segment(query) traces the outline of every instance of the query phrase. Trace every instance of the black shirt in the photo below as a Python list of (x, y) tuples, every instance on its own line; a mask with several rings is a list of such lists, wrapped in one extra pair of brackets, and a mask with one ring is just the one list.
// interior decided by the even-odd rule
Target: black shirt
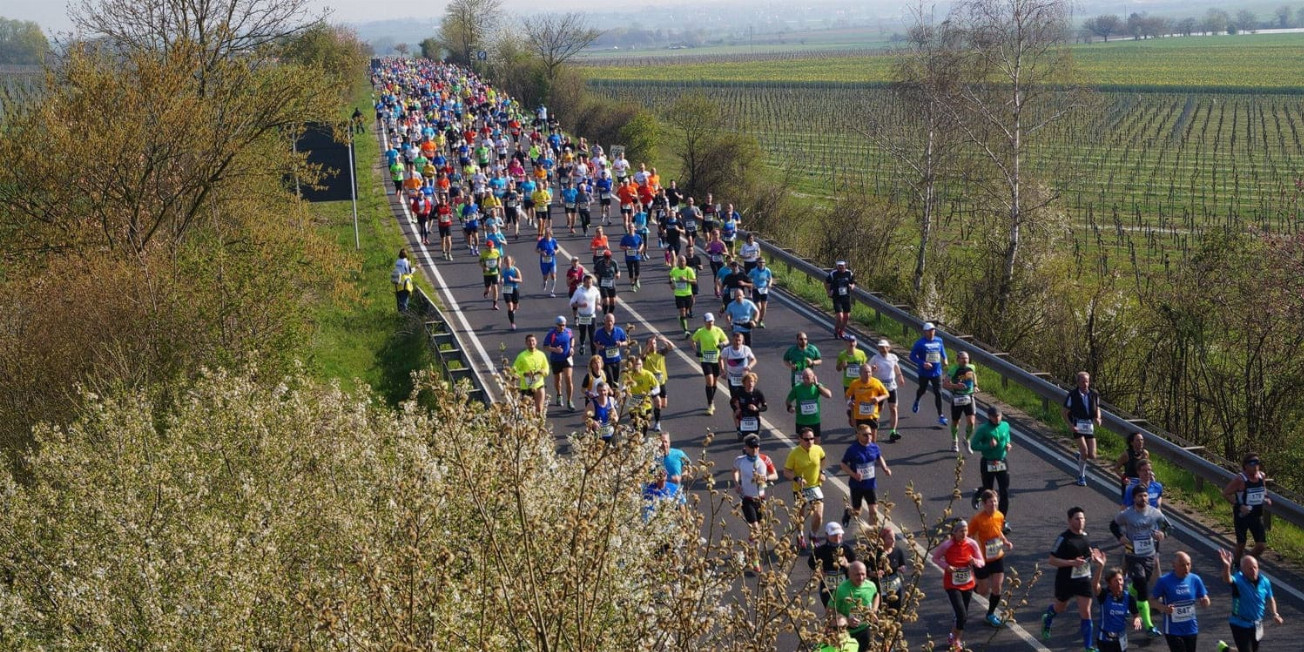
[[(1081, 558), (1089, 560), (1091, 556), (1090, 545), (1085, 534), (1076, 534), (1069, 530), (1065, 530), (1057, 539), (1052, 550), (1052, 556), (1062, 560), (1074, 560)], [(1072, 578), (1075, 567), (1061, 567), (1056, 569), (1056, 582), (1064, 582), (1080, 580), (1089, 581), (1091, 576)]]
[(847, 296), (848, 292), (840, 292), (839, 289), (844, 288), (848, 288), (855, 284), (855, 280), (854, 273), (849, 270), (839, 270), (835, 269), (829, 273), (826, 278), (826, 282), (833, 291), (834, 296)]

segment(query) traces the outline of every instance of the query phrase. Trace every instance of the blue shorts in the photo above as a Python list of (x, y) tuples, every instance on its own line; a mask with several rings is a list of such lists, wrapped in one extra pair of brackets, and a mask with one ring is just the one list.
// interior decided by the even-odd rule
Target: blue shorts
[(556, 269), (556, 263), (555, 262), (551, 263), (540, 263), (541, 274), (546, 275), (550, 275), (555, 273)]

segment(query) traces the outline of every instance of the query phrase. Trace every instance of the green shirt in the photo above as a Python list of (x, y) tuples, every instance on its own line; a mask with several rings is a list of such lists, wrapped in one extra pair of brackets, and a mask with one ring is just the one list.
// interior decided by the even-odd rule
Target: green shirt
[(849, 578), (838, 585), (834, 595), (833, 602), (838, 613), (844, 616), (851, 616), (853, 609), (858, 611), (857, 615), (861, 621), (860, 626), (849, 628), (850, 632), (857, 632), (869, 627), (868, 619), (862, 608), (872, 610), (875, 596), (876, 598), (878, 591), (875, 582), (865, 579), (859, 587), (855, 587)]
[(855, 349), (854, 353), (848, 353), (845, 349), (837, 355), (837, 361), (840, 365), (846, 365), (841, 373), (844, 390), (849, 387), (854, 380), (858, 379), (860, 366), (867, 363), (868, 357), (864, 350)]
[(719, 349), (729, 341), (723, 330), (715, 325), (709, 328), (703, 326), (695, 331), (691, 339), (698, 345), (699, 353), (703, 362), (719, 362)]
[[(980, 452), (983, 460), (1004, 460), (1007, 454), (1007, 446), (1010, 441), (1009, 424), (1003, 420), (999, 425), (993, 425), (988, 418), (977, 426), (970, 440), (970, 445), (974, 451)], [(995, 438), (995, 445), (991, 442)]]
[(798, 426), (819, 425), (821, 420), (820, 415), (821, 395), (818, 383), (810, 385), (802, 383), (791, 388), (786, 400), (794, 405), (795, 413), (795, 421)]
[(513, 364), (513, 369), (520, 378), (520, 390), (532, 390), (542, 388), (550, 366), (547, 355), (542, 351), (537, 349), (532, 352), (527, 349), (519, 353)]
[(816, 346), (808, 343), (804, 348), (794, 345), (789, 348), (785, 353), (783, 357), (783, 361), (793, 364), (792, 385), (800, 384), (800, 373), (806, 368), (810, 366), (810, 360), (821, 360), (821, 354)]
[(678, 267), (672, 267), (669, 274), (672, 284), (674, 296), (679, 297), (686, 297), (692, 295), (692, 284), (696, 282), (696, 271), (689, 267), (680, 268)]
[(974, 391), (974, 385), (976, 378), (976, 369), (971, 365), (957, 365), (949, 371), (950, 382), (965, 385), (964, 389), (954, 389), (950, 390), (953, 395), (971, 395)]

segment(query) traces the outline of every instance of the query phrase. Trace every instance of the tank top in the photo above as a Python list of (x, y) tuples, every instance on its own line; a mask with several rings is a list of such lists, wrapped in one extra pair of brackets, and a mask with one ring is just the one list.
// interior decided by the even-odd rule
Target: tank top
[[(1248, 505), (1252, 508), (1249, 516), (1257, 516), (1261, 514), (1263, 506), (1263, 500), (1266, 496), (1266, 485), (1262, 478), (1252, 482), (1244, 473), (1239, 474), (1243, 481), (1244, 487), (1239, 496), (1238, 505)], [(1237, 512), (1239, 515), (1239, 508)]]

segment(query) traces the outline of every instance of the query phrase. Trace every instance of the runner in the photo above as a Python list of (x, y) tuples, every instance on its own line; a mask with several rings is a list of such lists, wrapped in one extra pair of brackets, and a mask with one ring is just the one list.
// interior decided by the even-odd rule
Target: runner
[(1171, 571), (1159, 578), (1152, 593), (1150, 608), (1164, 615), (1160, 628), (1166, 639), (1170, 652), (1197, 652), (1199, 628), (1196, 607), (1209, 607), (1211, 602), (1202, 579), (1191, 571), (1192, 563), (1188, 554), (1178, 551), (1174, 556)]
[[(1222, 564), (1221, 580), (1232, 587), (1232, 604), (1229, 623), (1236, 652), (1258, 652), (1263, 633), (1263, 621), (1268, 613), (1278, 626), (1284, 623), (1277, 607), (1270, 580), (1260, 573), (1258, 560), (1253, 557), (1241, 557), (1239, 569), (1234, 575), (1231, 570), (1234, 556), (1232, 552), (1220, 548), (1219, 553)], [(1230, 649), (1225, 642), (1219, 640), (1217, 649), (1221, 652)]]
[(892, 616), (900, 615), (904, 600), (906, 557), (904, 550), (896, 545), (896, 536), (890, 524), (885, 523), (879, 530), (879, 541), (881, 548), (876, 557), (874, 574), (878, 581), (880, 592), (888, 606), (887, 615)]
[(685, 452), (671, 446), (671, 439), (669, 433), (660, 433), (658, 440), (658, 452), (654, 461), (666, 472), (668, 480), (682, 485), (685, 473), (691, 466), (691, 460)]
[(759, 316), (759, 309), (756, 304), (745, 298), (743, 289), (733, 289), (733, 300), (727, 304), (724, 311), (733, 334), (741, 336), (744, 343), (750, 347), (752, 341), (752, 329), (757, 323)]
[(1091, 547), (1085, 532), (1086, 514), (1079, 506), (1068, 509), (1068, 529), (1057, 538), (1047, 563), (1057, 569), (1054, 588), (1054, 602), (1047, 607), (1042, 617), (1042, 639), (1050, 640), (1053, 621), (1057, 614), (1064, 612), (1070, 599), (1076, 600), (1078, 614), (1080, 618), (1080, 627), (1079, 631), (1084, 649), (1091, 649), (1093, 640), (1091, 615), (1092, 601), (1091, 579), (1092, 575), (1091, 560), (1098, 556), (1099, 550)]
[[(740, 496), (742, 501), (741, 510), (749, 531), (749, 543), (758, 543), (761, 521), (765, 515), (764, 504), (768, 484), (777, 481), (777, 473), (768, 469), (760, 454), (760, 441), (758, 436), (747, 436), (743, 442), (743, 454), (736, 457), (732, 467), (732, 478), (735, 490)], [(758, 550), (749, 566), (752, 571), (759, 573), (761, 569)]]
[(555, 328), (545, 335), (542, 348), (549, 353), (549, 364), (552, 372), (558, 407), (564, 403), (571, 412), (575, 411), (573, 400), (574, 389), (573, 382), (573, 354), (574, 334), (567, 326), (566, 317), (558, 315), (555, 320)]
[[(680, 254), (683, 248), (682, 239), (685, 232), (677, 213), (669, 210), (661, 224), (662, 236), (665, 241), (665, 259), (667, 266)], [(693, 254), (691, 248), (688, 253)]]
[(534, 216), (537, 225), (538, 235), (543, 235), (546, 231), (551, 229), (552, 221), (550, 210), (550, 206), (552, 199), (552, 193), (546, 182), (538, 184), (536, 188), (531, 194), (531, 203), (533, 204)]
[(730, 338), (730, 345), (721, 350), (721, 358), (731, 399), (742, 389), (744, 376), (753, 370), (757, 361), (750, 347), (746, 345), (743, 334), (735, 331)]
[(909, 359), (917, 366), (918, 387), (911, 411), (916, 414), (919, 409), (919, 401), (931, 387), (933, 392), (940, 425), (947, 426), (948, 422), (942, 411), (942, 401), (940, 391), (940, 383), (944, 367), (948, 363), (945, 346), (941, 338), (936, 337), (936, 326), (931, 322), (926, 322), (923, 326), (923, 336), (913, 344)]
[(820, 397), (832, 398), (832, 391), (818, 381), (814, 369), (808, 367), (802, 371), (802, 382), (792, 387), (785, 400), (785, 407), (789, 413), (795, 414), (796, 429), (799, 433), (808, 430), (813, 433), (817, 441), (821, 435), (821, 413)]
[(896, 354), (891, 352), (891, 343), (885, 339), (880, 339), (876, 345), (876, 351), (869, 362), (874, 375), (884, 386), (888, 391), (887, 405), (890, 413), (890, 426), (889, 443), (893, 443), (902, 439), (897, 429), (899, 421), (898, 396), (898, 388), (904, 384), (905, 380)]
[(562, 202), (568, 230), (571, 235), (575, 234), (575, 228), (577, 213), (578, 195), (579, 193), (578, 188), (569, 183), (564, 183), (561, 195)]
[(1126, 492), (1129, 486), (1138, 480), (1137, 466), (1139, 462), (1148, 461), (1150, 457), (1149, 451), (1144, 446), (1144, 437), (1141, 432), (1134, 431), (1127, 436), (1127, 445), (1124, 451), (1117, 459), (1115, 463), (1115, 470), (1120, 475), (1121, 491), (1121, 500), (1126, 506), (1127, 500)]
[[(815, 540), (817, 530), (823, 521), (823, 511), (824, 499), (821, 486), (825, 478), (823, 464), (826, 457), (824, 450), (816, 443), (816, 436), (810, 428), (802, 428), (798, 435), (799, 445), (790, 450), (784, 465), (784, 476), (793, 482), (794, 502), (797, 507), (796, 517), (793, 524), (798, 531), (797, 546), (802, 552)], [(809, 531), (810, 539), (806, 536)]]
[(414, 290), (414, 267), (410, 262), (405, 248), (400, 248), (390, 279), (395, 288), (396, 304), (398, 312), (403, 313), (407, 312), (411, 295)]
[(441, 193), (435, 212), (440, 240), (441, 251), (445, 260), (452, 261), (453, 242), (451, 232), (453, 221), (452, 207), (448, 204), (448, 196)]
[[(851, 309), (851, 295), (856, 286), (854, 273), (847, 269), (847, 264), (845, 260), (838, 260), (835, 265), (835, 269), (829, 272), (824, 281), (826, 291), (832, 302), (832, 307), (835, 318), (834, 336), (839, 339), (843, 338), (850, 319)], [(750, 233), (747, 241), (751, 242)], [(746, 253), (746, 246), (742, 249)]]
[(948, 637), (948, 648), (954, 652), (959, 652), (965, 649), (963, 639), (969, 606), (975, 585), (974, 570), (984, 567), (984, 554), (978, 543), (968, 536), (968, 523), (961, 518), (953, 523), (949, 538), (933, 551), (932, 561), (943, 569), (943, 586), (954, 614), (953, 626)]
[(666, 362), (666, 354), (674, 348), (674, 343), (657, 333), (648, 338), (643, 354), (645, 368), (654, 374), (659, 384), (659, 390), (653, 399), (653, 431), (661, 432), (661, 413), (668, 406), (667, 387), (669, 377)]
[(695, 249), (696, 241), (699, 227), (702, 216), (702, 211), (695, 205), (695, 201), (693, 197), (689, 196), (679, 210), (679, 217), (686, 239), (685, 247), (689, 250)]
[(623, 394), (626, 398), (625, 406), (622, 411), (630, 416), (638, 426), (640, 433), (645, 435), (648, 428), (652, 423), (652, 416), (653, 402), (659, 392), (659, 384), (655, 375), (645, 368), (642, 358), (634, 354), (630, 359), (630, 368), (622, 379)]
[(842, 523), (844, 527), (848, 526), (854, 517), (859, 524), (862, 505), (868, 505), (869, 523), (873, 527), (878, 521), (876, 487), (877, 474), (876, 469), (880, 468), (890, 478), (892, 473), (873, 438), (872, 429), (867, 425), (861, 425), (856, 428), (856, 441), (849, 445), (841, 458), (840, 467), (848, 475), (850, 492), (850, 506), (844, 508)]
[(492, 297), (492, 310), (499, 310), (499, 269), (501, 261), (501, 256), (497, 248), (493, 246), (486, 246), (479, 254), (479, 262), (484, 280), (484, 288), (483, 297), (488, 298)]
[(817, 347), (809, 342), (809, 337), (804, 331), (797, 334), (796, 343), (785, 351), (783, 358), (783, 363), (790, 371), (791, 385), (795, 386), (801, 382), (801, 374), (804, 369), (816, 367), (822, 363), (821, 355)]
[(988, 598), (988, 607), (984, 622), (995, 629), (1004, 626), (1004, 620), (995, 614), (1001, 602), (1005, 569), (1004, 558), (1007, 552), (1013, 550), (1013, 544), (1005, 534), (1005, 516), (998, 508), (997, 494), (988, 488), (979, 495), (979, 510), (970, 521), (970, 531), (980, 547), (985, 564), (976, 570), (976, 592)]
[(747, 272), (753, 289), (753, 300), (758, 308), (757, 327), (762, 329), (766, 328), (764, 321), (767, 309), (769, 292), (773, 287), (773, 275), (771, 271), (766, 265), (764, 258), (757, 260), (757, 266)]
[(1255, 453), (1248, 453), (1243, 458), (1242, 471), (1227, 484), (1222, 493), (1224, 497), (1232, 503), (1233, 508), (1232, 512), (1236, 541), (1234, 560), (1238, 563), (1245, 550), (1249, 535), (1253, 535), (1255, 543), (1250, 554), (1257, 558), (1261, 556), (1266, 545), (1266, 531), (1263, 521), (1263, 511), (1265, 506), (1269, 506), (1273, 503), (1267, 495), (1266, 482), (1266, 473), (1263, 469), (1259, 455)]
[(738, 256), (743, 260), (744, 270), (749, 273), (754, 269), (759, 266), (762, 254), (760, 245), (756, 242), (754, 233), (748, 233), (738, 252)]
[(1102, 551), (1099, 556), (1093, 556), (1096, 567), (1092, 582), (1092, 589), (1100, 605), (1100, 622), (1097, 628), (1097, 652), (1124, 652), (1127, 647), (1127, 632), (1130, 619), (1132, 629), (1139, 629), (1141, 625), (1139, 613), (1140, 605), (1134, 596), (1126, 592), (1124, 572), (1119, 568), (1111, 568), (1108, 572), (1107, 587), (1101, 590), (1101, 580), (1105, 573), (1106, 557)]
[(823, 576), (818, 591), (821, 604), (827, 609), (837, 588), (847, 577), (847, 570), (851, 563), (857, 561), (855, 550), (851, 544), (844, 541), (844, 528), (836, 522), (830, 522), (825, 525), (825, 542), (815, 547), (811, 554), (807, 559), (807, 565), (812, 571), (818, 567)]
[(730, 402), (739, 439), (744, 439), (749, 435), (759, 436), (761, 428), (760, 419), (761, 413), (769, 410), (763, 392), (756, 388), (757, 378), (756, 373), (746, 373), (742, 379), (742, 386), (734, 392)]
[(514, 360), (513, 369), (519, 379), (519, 392), (522, 398), (533, 401), (536, 414), (541, 417), (546, 415), (545, 379), (549, 369), (548, 357), (545, 353), (537, 349), (537, 337), (530, 333), (525, 339), (526, 348)]
[(583, 235), (587, 237), (589, 232), (589, 227), (591, 223), (591, 208), (593, 192), (593, 185), (587, 180), (582, 180), (577, 187), (575, 201)]
[(519, 289), (522, 279), (520, 269), (514, 264), (514, 260), (510, 255), (503, 258), (503, 268), (501, 276), (502, 296), (507, 309), (510, 326), (510, 330), (515, 331), (516, 327), (515, 315), (519, 307), (519, 300), (520, 296)]
[[(588, 273), (581, 263), (579, 257), (572, 257), (568, 268), (566, 272), (567, 292), (566, 296), (570, 298), (581, 285), (584, 278)], [(574, 318), (576, 314), (576, 310), (572, 308), (572, 317)]]
[(975, 431), (976, 417), (975, 395), (978, 390), (976, 368), (969, 364), (969, 356), (967, 352), (962, 351), (957, 354), (957, 364), (942, 380), (942, 386), (951, 392), (951, 416), (952, 452), (959, 452), (960, 430), (962, 423), (965, 427), (963, 436), (968, 454), (972, 455), (974, 451), (968, 442)]
[(606, 375), (603, 369), (604, 365), (601, 356), (595, 354), (590, 357), (587, 364), (585, 377), (581, 380), (581, 391), (584, 397), (584, 403), (586, 411), (596, 397), (599, 384), (605, 383)]
[(462, 206), (462, 210), (459, 212), (469, 254), (473, 256), (479, 256), (480, 241), (479, 232), (480, 223), (479, 221), (480, 215), (475, 209), (475, 203), (467, 203)]
[(599, 353), (603, 356), (604, 368), (608, 382), (613, 388), (619, 386), (620, 382), (622, 355), (622, 349), (629, 346), (630, 341), (624, 329), (616, 325), (615, 315), (609, 313), (604, 316), (603, 327), (594, 333), (593, 340)]
[(617, 282), (620, 277), (619, 266), (613, 261), (611, 249), (603, 249), (601, 258), (595, 262), (594, 270), (602, 300), (603, 311), (605, 315), (614, 315), (616, 304)]
[(727, 308), (736, 291), (750, 291), (752, 284), (748, 276), (741, 268), (737, 260), (730, 258), (726, 260), (726, 266), (716, 275), (717, 287), (722, 294), (718, 295), (722, 297), (722, 310)]
[(881, 406), (889, 397), (889, 393), (879, 380), (873, 377), (869, 364), (861, 364), (859, 376), (845, 390), (849, 426), (856, 432), (861, 426), (869, 427), (872, 441), (877, 441), (879, 418)]
[(643, 240), (637, 233), (629, 232), (622, 237), (619, 244), (623, 252), (626, 269), (630, 279), (631, 290), (636, 293), (639, 289), (641, 251), (643, 244)]
[(867, 568), (863, 562), (857, 561), (851, 563), (848, 569), (848, 578), (839, 584), (833, 599), (835, 609), (840, 616), (845, 617), (849, 628), (848, 634), (855, 640), (860, 650), (870, 650), (870, 621), (877, 619), (880, 601), (876, 583), (867, 580)]
[(609, 240), (602, 226), (600, 226), (596, 228), (594, 237), (590, 241), (590, 250), (592, 257), (592, 261), (595, 266), (602, 257), (604, 251), (608, 250), (609, 244)]
[(1163, 541), (1171, 524), (1159, 509), (1149, 505), (1143, 493), (1137, 491), (1133, 497), (1133, 503), (1116, 515), (1110, 525), (1110, 531), (1124, 548), (1124, 568), (1131, 583), (1132, 593), (1140, 603), (1139, 612), (1148, 634), (1154, 639), (1162, 634), (1155, 628), (1151, 619), (1149, 599), (1152, 580), (1158, 566), (1158, 543)]
[(841, 375), (842, 389), (845, 394), (853, 382), (859, 378), (861, 367), (867, 365), (868, 357), (866, 353), (858, 348), (857, 339), (853, 336), (846, 336), (846, 348), (838, 354), (835, 364), (835, 368)]
[[(741, 216), (734, 208), (734, 204), (728, 204), (721, 216), (721, 225), (720, 227), (722, 238), (728, 249), (729, 254), (733, 255), (739, 229), (741, 228)], [(752, 270), (749, 268), (745, 270), (750, 273)]]
[(611, 443), (615, 434), (615, 430), (620, 418), (617, 400), (612, 396), (610, 386), (605, 382), (598, 381), (595, 388), (596, 395), (592, 400), (586, 415), (586, 428), (587, 432), (598, 435), (604, 442)]
[(1083, 371), (1076, 374), (1077, 387), (1066, 395), (1063, 405), (1062, 417), (1076, 436), (1079, 450), (1077, 456), (1078, 469), (1077, 486), (1087, 486), (1085, 473), (1087, 461), (1096, 457), (1096, 445), (1094, 433), (1094, 427), (1101, 424), (1101, 418), (1098, 392), (1090, 388), (1090, 374)]
[[(727, 251), (727, 247), (719, 237), (718, 231), (708, 231), (708, 240), (704, 248), (713, 277), (717, 275), (725, 265)], [(716, 296), (721, 296), (719, 287), (717, 283)]]
[[(1003, 515), (1002, 522), (1009, 513), (1009, 484), (1008, 453), (1012, 446), (1009, 429), (1009, 424), (1003, 421), (1003, 415), (1000, 408), (994, 404), (987, 407), (985, 421), (975, 429), (968, 443), (969, 449), (980, 454), (980, 471), (983, 490), (996, 490), (999, 500), (999, 510)], [(1010, 528), (1006, 524), (1003, 531), (1008, 534)], [(975, 492), (976, 497), (982, 492)]]
[(521, 217), (520, 208), (522, 199), (521, 194), (517, 188), (515, 182), (509, 182), (502, 199), (504, 208), (504, 220), (505, 226), (511, 226), (513, 230), (513, 239), (519, 239), (519, 234)]
[(556, 294), (555, 290), (557, 278), (556, 269), (556, 258), (559, 246), (550, 227), (539, 239), (536, 244), (536, 251), (539, 255), (539, 261), (542, 279), (541, 286), (541, 291), (548, 292), (550, 297), (555, 298)]
[(720, 373), (720, 349), (729, 341), (723, 330), (715, 326), (713, 313), (705, 313), (704, 318), (704, 325), (691, 335), (695, 350), (700, 362), (705, 381), (706, 403), (706, 415), (714, 415), (714, 399), (716, 391), (716, 383)]
[[(600, 295), (598, 290), (594, 285), (593, 275), (585, 274), (581, 285), (573, 292), (569, 303), (575, 313), (578, 330), (578, 344), (575, 348), (576, 353), (581, 353), (587, 339), (590, 354), (596, 354), (597, 346), (594, 340), (596, 311), (600, 301)], [(572, 268), (578, 265), (573, 260)]]
[(1130, 484), (1125, 490), (1121, 506), (1126, 507), (1132, 503), (1132, 496), (1134, 492), (1141, 492), (1147, 494), (1149, 504), (1157, 509), (1163, 509), (1163, 485), (1155, 479), (1152, 466), (1148, 459), (1137, 464), (1137, 471), (1138, 477), (1135, 483)]
[(692, 284), (696, 282), (696, 274), (691, 268), (687, 267), (685, 256), (680, 255), (676, 257), (675, 266), (670, 269), (669, 275), (680, 325), (686, 338), (691, 336), (688, 326), (688, 320), (692, 306)]

